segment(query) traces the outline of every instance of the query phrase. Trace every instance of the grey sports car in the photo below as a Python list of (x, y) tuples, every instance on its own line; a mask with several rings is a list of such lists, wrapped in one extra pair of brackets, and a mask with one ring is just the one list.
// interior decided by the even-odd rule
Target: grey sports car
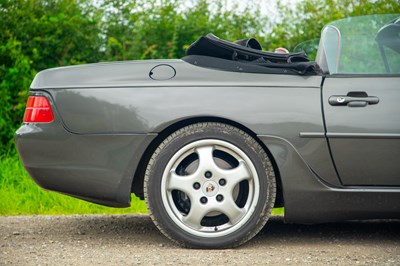
[(315, 61), (310, 61), (304, 52), (286, 53), (282, 48), (276, 53), (262, 51), (256, 39), (239, 40), (235, 43), (222, 40), (211, 34), (201, 37), (189, 47), (185, 58), (174, 60), (150, 60), (92, 64), (50, 69), (38, 73), (32, 83), (23, 123), (15, 135), (17, 148), (25, 168), (36, 182), (44, 188), (100, 204), (116, 207), (129, 207), (131, 192), (145, 200), (151, 217), (158, 228), (169, 238), (182, 246), (200, 248), (224, 248), (237, 246), (251, 239), (266, 224), (274, 207), (284, 206), (284, 220), (289, 223), (316, 223), (355, 219), (400, 218), (400, 16), (392, 15), (357, 17), (332, 22), (322, 30)]

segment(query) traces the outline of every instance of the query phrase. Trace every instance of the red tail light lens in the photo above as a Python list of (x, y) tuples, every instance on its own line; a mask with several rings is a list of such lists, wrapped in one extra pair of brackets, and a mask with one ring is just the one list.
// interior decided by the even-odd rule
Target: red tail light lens
[(48, 100), (45, 96), (29, 96), (27, 103), (23, 120), (23, 122), (28, 123), (32, 122), (37, 123), (48, 123), (53, 121), (54, 117), (50, 104)]

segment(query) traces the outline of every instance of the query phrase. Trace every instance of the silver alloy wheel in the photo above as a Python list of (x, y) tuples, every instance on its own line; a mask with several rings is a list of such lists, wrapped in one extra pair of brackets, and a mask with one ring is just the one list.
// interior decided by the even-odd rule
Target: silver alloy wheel
[[(168, 162), (162, 176), (161, 189), (162, 203), (170, 218), (183, 230), (191, 234), (202, 237), (218, 237), (230, 234), (241, 228), (252, 216), (259, 199), (259, 178), (254, 165), (248, 156), (239, 148), (225, 141), (214, 139), (205, 139), (193, 142), (179, 149)], [(182, 207), (183, 203), (187, 208)]]

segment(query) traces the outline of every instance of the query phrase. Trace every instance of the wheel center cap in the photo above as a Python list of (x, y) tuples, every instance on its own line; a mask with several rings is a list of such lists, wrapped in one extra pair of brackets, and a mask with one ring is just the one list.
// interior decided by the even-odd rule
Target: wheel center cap
[(212, 181), (206, 181), (203, 185), (202, 189), (204, 194), (209, 197), (215, 196), (218, 193), (219, 187), (216, 182)]

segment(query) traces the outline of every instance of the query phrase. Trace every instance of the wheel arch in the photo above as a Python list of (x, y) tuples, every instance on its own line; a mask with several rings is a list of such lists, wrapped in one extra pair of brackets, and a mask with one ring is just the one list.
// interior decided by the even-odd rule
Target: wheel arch
[(143, 200), (143, 189), (144, 175), (148, 163), (152, 155), (162, 141), (175, 131), (192, 124), (204, 122), (217, 122), (222, 123), (236, 127), (242, 130), (254, 138), (259, 143), (270, 159), (275, 173), (277, 189), (276, 192), (275, 207), (283, 207), (284, 205), (283, 191), (281, 177), (278, 166), (274, 157), (268, 148), (257, 136), (251, 129), (239, 123), (229, 119), (209, 116), (203, 116), (199, 117), (193, 117), (184, 119), (167, 124), (165, 124), (156, 130), (158, 133), (157, 137), (148, 146), (140, 159), (139, 163), (134, 175), (131, 186), (131, 192)]

